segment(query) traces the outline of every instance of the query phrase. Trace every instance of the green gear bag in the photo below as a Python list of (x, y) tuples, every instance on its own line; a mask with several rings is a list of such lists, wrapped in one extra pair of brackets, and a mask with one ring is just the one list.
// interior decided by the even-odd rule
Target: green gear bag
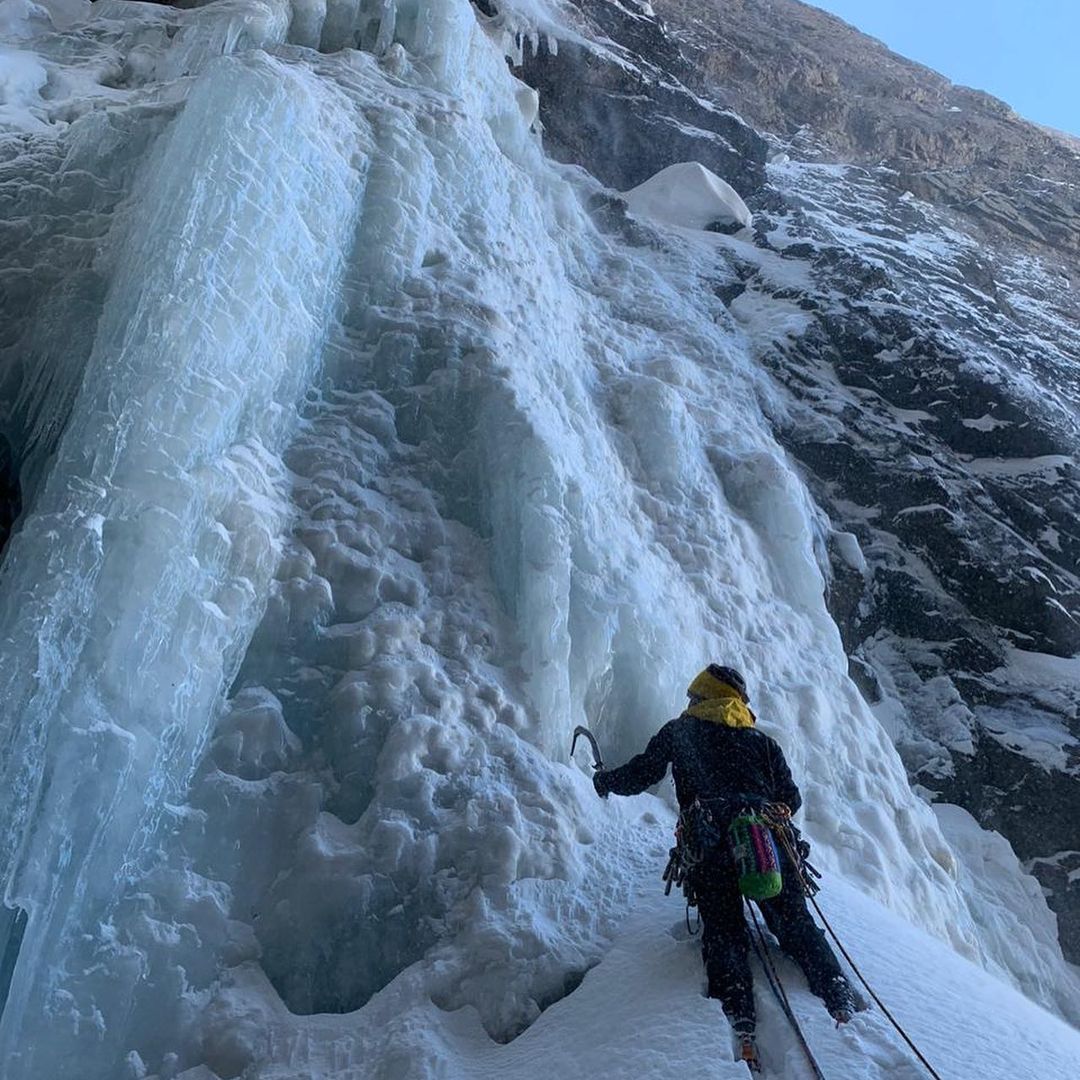
[(783, 886), (778, 849), (770, 828), (759, 814), (752, 812), (742, 812), (733, 819), (729, 827), (729, 838), (738, 876), (739, 889), (743, 896), (753, 900), (767, 900), (779, 895)]

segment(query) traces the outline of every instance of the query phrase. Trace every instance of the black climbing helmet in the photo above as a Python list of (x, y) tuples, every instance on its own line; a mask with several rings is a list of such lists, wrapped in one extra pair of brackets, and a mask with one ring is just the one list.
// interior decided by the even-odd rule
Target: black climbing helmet
[(736, 690), (744, 700), (748, 700), (747, 688), (745, 680), (741, 673), (732, 668), (711, 663), (707, 668), (707, 672), (715, 678)]

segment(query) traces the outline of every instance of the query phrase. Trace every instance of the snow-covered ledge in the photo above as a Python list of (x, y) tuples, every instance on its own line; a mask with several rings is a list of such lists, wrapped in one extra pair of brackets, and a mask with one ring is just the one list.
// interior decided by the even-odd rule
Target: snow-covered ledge
[(700, 163), (689, 161), (670, 165), (622, 195), (631, 213), (658, 222), (690, 229), (732, 232), (751, 226), (752, 215), (742, 198), (728, 183)]

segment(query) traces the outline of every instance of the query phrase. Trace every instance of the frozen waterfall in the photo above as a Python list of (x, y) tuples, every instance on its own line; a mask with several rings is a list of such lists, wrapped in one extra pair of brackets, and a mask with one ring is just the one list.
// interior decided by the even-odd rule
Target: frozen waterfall
[[(259, 1015), (357, 1011), (395, 979), (406, 1001), (474, 1007), (492, 1038), (511, 1039), (594, 965), (664, 839), (667, 822), (595, 801), (584, 770), (567, 759), (573, 725), (590, 723), (613, 760), (633, 751), (681, 704), (684, 682), (704, 661), (738, 657), (768, 730), (783, 743), (806, 795), (805, 824), (826, 868), (1051, 1006), (1065, 1000), (1053, 932), (1039, 895), (1024, 896), (1035, 917), (963, 885), (965, 871), (850, 679), (817, 555), (826, 526), (762, 417), (772, 386), (717, 292), (733, 253), (756, 259), (751, 239), (639, 222), (583, 171), (543, 156), (532, 92), (512, 76), (504, 57), (573, 34), (544, 3), (518, 0), (492, 18), (460, 0), (221, 0), (184, 10), (136, 2), (3, 3), (0, 189), (5, 200), (0, 432), (9, 445), (23, 510), (0, 565), (0, 856), (7, 904), (29, 914), (0, 1024), (0, 1057), (11, 1080), (256, 1074), (286, 1052)], [(394, 1076), (392, 1032), (363, 1016), (373, 1075)]]

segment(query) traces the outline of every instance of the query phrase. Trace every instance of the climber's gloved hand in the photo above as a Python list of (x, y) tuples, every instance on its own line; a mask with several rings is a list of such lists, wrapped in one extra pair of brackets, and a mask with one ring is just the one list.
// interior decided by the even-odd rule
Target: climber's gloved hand
[(607, 798), (610, 792), (610, 788), (608, 785), (608, 773), (604, 770), (597, 770), (593, 776), (593, 786), (598, 795), (602, 798)]

